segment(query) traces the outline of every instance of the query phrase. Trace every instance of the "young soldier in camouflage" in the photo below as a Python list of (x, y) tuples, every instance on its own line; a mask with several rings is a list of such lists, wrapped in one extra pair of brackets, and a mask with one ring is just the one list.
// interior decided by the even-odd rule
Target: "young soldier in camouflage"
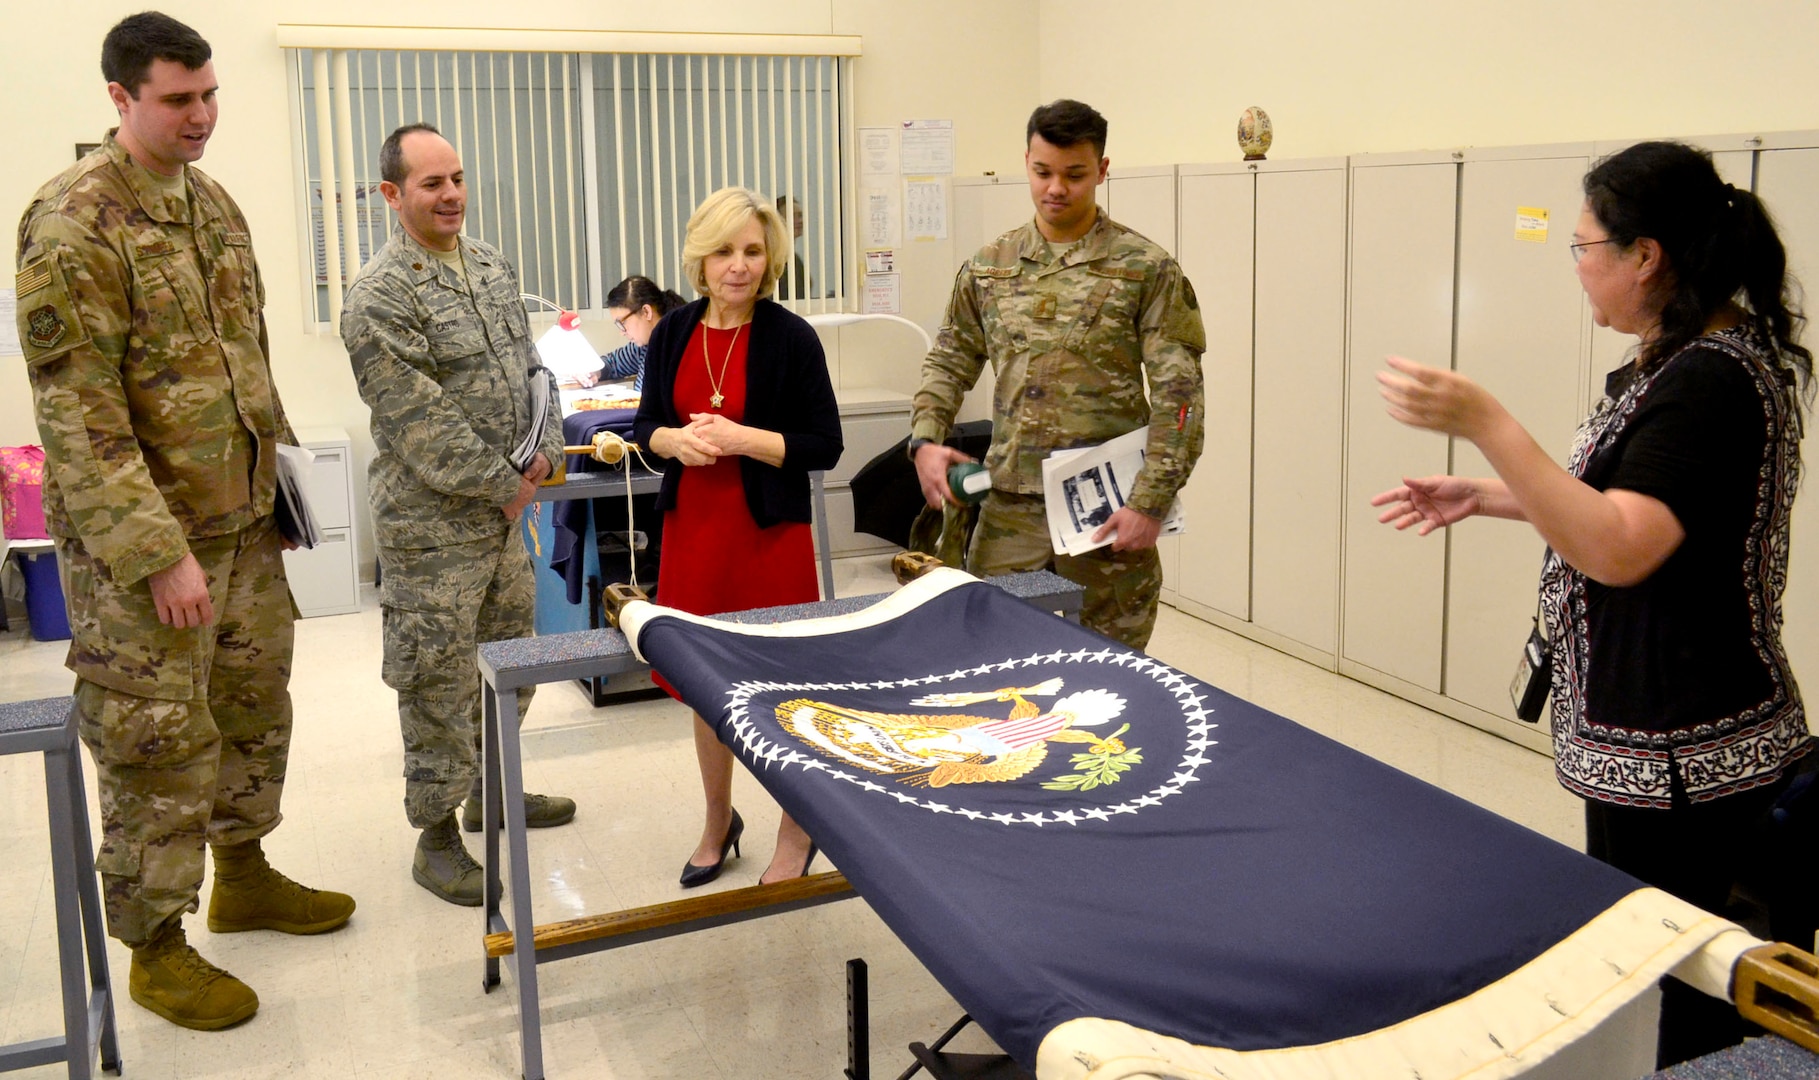
[[(370, 407), (375, 454), (368, 475), (381, 576), (384, 681), (397, 691), (404, 742), (407, 818), (421, 832), (411, 870), (415, 881), (445, 901), (469, 907), (482, 903), (482, 870), (465, 849), (456, 827), (455, 809), (467, 798), (462, 824), (471, 832), (480, 829), (480, 682), (477, 643), (532, 635), (535, 580), (515, 522), (562, 453), (562, 426), (552, 394), (542, 452), (521, 475), (506, 456), (531, 427), (529, 369), (537, 362), (515, 272), (495, 248), (460, 235), (466, 203), (465, 175), (455, 149), (431, 126), (419, 123), (394, 130), (380, 150), (381, 189), (400, 224), (347, 295), (340, 327), (361, 395)], [(526, 795), (527, 825), (544, 828), (572, 821), (576, 804), (567, 798)], [(519, 690), (520, 717), (533, 694)]]
[(218, 115), (210, 47), (191, 28), (152, 11), (124, 19), (105, 38), (101, 65), (121, 121), (103, 145), (37, 191), (18, 230), (18, 320), (46, 461), (45, 506), (65, 577), (79, 732), (95, 759), (103, 822), (98, 856), (110, 933), (133, 948), (129, 985), (132, 999), (181, 1026), (212, 1031), (252, 1016), (259, 1000), (246, 984), (204, 961), (186, 942), (181, 915), (197, 910), (205, 842), (213, 851), (216, 870), (207, 919), (211, 932), (268, 929), (304, 935), (338, 928), (355, 910), (350, 896), (304, 888), (268, 867), (259, 840), (278, 824), (292, 716), (288, 691), (294, 619), (273, 514), (277, 443), (295, 443), (272, 381), (262, 311), (264, 297), (246, 220), (223, 188), (189, 164), (201, 157)]
[[(1036, 109), (1028, 122), (1026, 161), (1036, 219), (983, 247), (959, 272), (937, 343), (924, 362), (921, 386), (915, 398), (910, 447), (924, 495), (932, 508), (954, 501), (945, 479), (948, 466), (967, 457), (942, 443), (964, 398), (990, 360), (996, 374), (992, 439), (986, 459), (993, 487), (981, 508), (967, 556), (968, 569), (983, 576), (1048, 567), (1086, 588), (1082, 624), (1139, 649), (1146, 645), (1154, 626), (1162, 576), (1155, 546), (1161, 521), (1202, 450), (1204, 329), (1193, 291), (1175, 260), (1156, 244), (1108, 219), (1096, 206), (1095, 189), (1106, 178), (1105, 121), (1093, 108), (1062, 99)], [(1147, 425), (1145, 463), (1126, 502), (1094, 535), (1117, 534), (1111, 545), (1076, 557), (1057, 556), (1052, 550), (1042, 489), (1041, 461), (1053, 450), (1094, 445)]]

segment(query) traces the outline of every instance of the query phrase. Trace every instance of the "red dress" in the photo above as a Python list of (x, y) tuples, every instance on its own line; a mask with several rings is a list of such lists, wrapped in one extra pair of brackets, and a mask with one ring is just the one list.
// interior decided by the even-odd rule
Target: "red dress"
[[(709, 615), (768, 606), (811, 602), (819, 599), (810, 525), (803, 522), (782, 522), (760, 529), (750, 512), (742, 481), (742, 457), (727, 456), (708, 465), (687, 467), (682, 471), (674, 507), (665, 513), (657, 598), (662, 605), (694, 614)], [(704, 322), (697, 324), (680, 362), (671, 398), (683, 423), (694, 413), (716, 411), (736, 422), (744, 423), (749, 324), (740, 332), (729, 358), (727, 350), (735, 331), (708, 328)], [(704, 334), (708, 358), (725, 400), (718, 410), (710, 408), (711, 384), (708, 365), (702, 361)], [(653, 680), (675, 698), (675, 690), (653, 673)]]

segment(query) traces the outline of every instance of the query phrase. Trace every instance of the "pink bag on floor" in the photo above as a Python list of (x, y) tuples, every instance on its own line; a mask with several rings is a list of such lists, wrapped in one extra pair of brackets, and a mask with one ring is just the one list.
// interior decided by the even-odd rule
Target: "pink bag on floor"
[(42, 488), (45, 457), (43, 449), (38, 446), (0, 447), (0, 529), (8, 539), (48, 539), (42, 504)]

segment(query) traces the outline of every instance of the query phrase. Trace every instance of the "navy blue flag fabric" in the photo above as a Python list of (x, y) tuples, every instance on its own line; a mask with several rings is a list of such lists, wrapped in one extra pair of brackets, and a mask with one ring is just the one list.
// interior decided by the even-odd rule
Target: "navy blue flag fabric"
[(1469, 994), (1510, 973), (1640, 886), (1635, 880), (1537, 834), (982, 583), (944, 591), (885, 623), (802, 637), (766, 637), (651, 610), (634, 628), (638, 650), (712, 726), (824, 849), (878, 914), (1007, 1053), (1030, 1069), (1045, 1033), (1074, 1017), (1105, 1017), (1200, 1045), (1249, 1050), (1311, 1045), (1386, 1027)]

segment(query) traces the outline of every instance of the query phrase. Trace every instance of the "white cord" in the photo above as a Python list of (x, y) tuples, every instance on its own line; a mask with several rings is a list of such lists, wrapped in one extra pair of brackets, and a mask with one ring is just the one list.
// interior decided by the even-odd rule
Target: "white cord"
[[(636, 444), (626, 442), (617, 432), (601, 431), (593, 435), (591, 457), (606, 464), (618, 464), (630, 453), (646, 471), (654, 471)], [(625, 467), (627, 510), (626, 537), (630, 574), (630, 584), (635, 588), (641, 588), (637, 573), (635, 515), (631, 471), (631, 463), (627, 460)]]
[(564, 313), (572, 310), (563, 307), (543, 297), (534, 294), (522, 293), (521, 296), (523, 300), (534, 301), (543, 305), (549, 309), (559, 313)]

